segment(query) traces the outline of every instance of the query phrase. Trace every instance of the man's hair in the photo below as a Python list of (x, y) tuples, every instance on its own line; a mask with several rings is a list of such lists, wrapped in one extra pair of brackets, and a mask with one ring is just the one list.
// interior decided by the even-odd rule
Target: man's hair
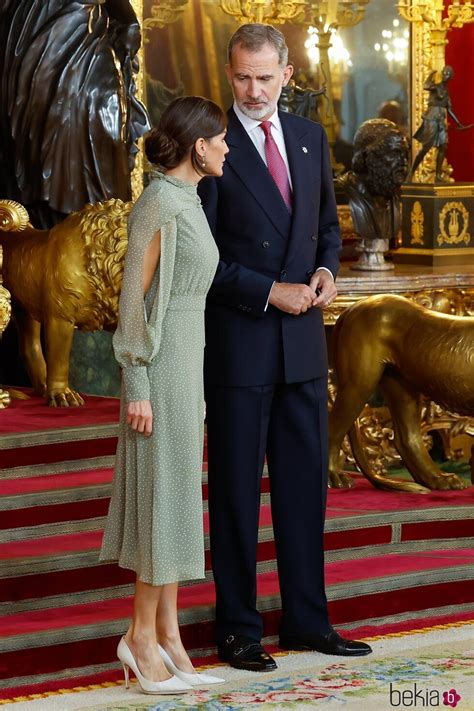
[(228, 60), (230, 64), (232, 60), (232, 52), (235, 46), (239, 45), (251, 52), (256, 52), (262, 49), (264, 45), (268, 44), (276, 50), (279, 60), (280, 67), (286, 67), (288, 63), (288, 48), (283, 34), (273, 26), (256, 23), (249, 23), (239, 27), (230, 39), (228, 46)]
[[(406, 137), (396, 124), (387, 119), (376, 118), (365, 121), (356, 132), (354, 139), (354, 153), (352, 163), (352, 169), (358, 178), (364, 182), (369, 192), (374, 196), (380, 195), (388, 198), (392, 196), (400, 187), (403, 172), (402, 168), (406, 169), (408, 165), (409, 147)], [(391, 155), (392, 161), (387, 160)]]

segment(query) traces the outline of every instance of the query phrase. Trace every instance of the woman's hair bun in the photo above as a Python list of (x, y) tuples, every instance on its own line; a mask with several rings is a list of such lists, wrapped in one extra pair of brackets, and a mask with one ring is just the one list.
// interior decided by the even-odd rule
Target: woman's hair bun
[(178, 142), (166, 132), (158, 128), (154, 128), (148, 135), (145, 140), (145, 150), (147, 158), (152, 163), (161, 166), (166, 169), (174, 168), (180, 163), (183, 157), (183, 152)]
[(206, 174), (202, 162), (197, 154), (195, 143), (200, 138), (208, 140), (224, 132), (226, 125), (226, 117), (220, 107), (210, 100), (196, 96), (184, 96), (173, 100), (167, 107), (161, 116), (158, 126), (150, 131), (145, 141), (145, 151), (149, 161), (165, 171), (176, 167), (189, 156), (196, 172), (201, 176)]

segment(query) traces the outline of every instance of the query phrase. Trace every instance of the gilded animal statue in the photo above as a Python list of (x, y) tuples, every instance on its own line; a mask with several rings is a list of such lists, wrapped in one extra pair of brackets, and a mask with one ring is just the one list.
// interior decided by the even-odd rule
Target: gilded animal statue
[[(20, 353), (25, 363), (35, 394), (46, 397), (51, 406), (78, 406), (84, 404), (81, 395), (69, 387), (69, 360), (75, 328), (87, 331), (116, 329), (119, 299), (127, 241), (127, 218), (133, 203), (112, 199), (105, 202), (86, 206), (49, 230), (37, 230), (31, 226), (27, 212), (24, 207), (13, 201), (0, 200), (0, 243), (4, 251), (3, 276), (5, 287), (11, 292), (13, 313), (19, 333)], [(45, 348), (43, 352), (41, 338), (42, 330)]]
[[(360, 469), (373, 485), (381, 489), (427, 493), (433, 489), (462, 489), (466, 486), (457, 475), (442, 472), (431, 458), (423, 442), (421, 430), (421, 397), (425, 396), (447, 409), (468, 417), (474, 416), (474, 317), (454, 316), (428, 310), (400, 296), (380, 295), (370, 297), (353, 305), (342, 314), (336, 323), (333, 334), (334, 362), (337, 384), (337, 394), (330, 416), (329, 473), (331, 485), (338, 488), (352, 486), (352, 478), (339, 468), (340, 449), (344, 436), (348, 433), (354, 457)], [(377, 387), (380, 391), (392, 417), (395, 445), (405, 465), (415, 481), (404, 481), (388, 477), (373, 470), (358, 439), (355, 421)]]

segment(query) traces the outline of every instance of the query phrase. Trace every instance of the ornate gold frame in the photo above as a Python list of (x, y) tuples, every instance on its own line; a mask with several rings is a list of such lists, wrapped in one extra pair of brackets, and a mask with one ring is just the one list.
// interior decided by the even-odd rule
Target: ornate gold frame
[[(136, 155), (135, 164), (131, 180), (133, 201), (138, 198), (143, 189), (143, 176), (144, 170), (143, 161), (144, 159), (142, 147), (143, 140), (141, 138), (139, 144), (140, 149)], [(136, 78), (137, 96), (141, 101), (144, 101), (144, 63), (143, 36), (142, 43), (138, 54), (139, 64), (139, 70)], [(141, 28), (143, 25), (143, 10), (144, 0), (130, 0), (139, 22)]]
[[(416, 127), (420, 125), (423, 112), (426, 107), (427, 96), (423, 89), (424, 82), (429, 73), (431, 64), (431, 49), (429, 39), (429, 31), (427, 23), (411, 23), (411, 57), (410, 80), (410, 111), (412, 135)], [(136, 163), (132, 178), (133, 198), (137, 198), (143, 188), (143, 154), (141, 150), (137, 156)], [(140, 67), (137, 79), (137, 95), (143, 102), (145, 93), (144, 80), (144, 47), (143, 42), (138, 54)], [(141, 26), (143, 25), (143, 12), (144, 0), (130, 0)], [(416, 144), (412, 143), (412, 152), (416, 151)], [(205, 33), (209, 34), (209, 27), (204, 27)]]

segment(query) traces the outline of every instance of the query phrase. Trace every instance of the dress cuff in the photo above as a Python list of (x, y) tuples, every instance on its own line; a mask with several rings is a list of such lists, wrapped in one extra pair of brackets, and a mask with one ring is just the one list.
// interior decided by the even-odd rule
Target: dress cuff
[(132, 402), (142, 400), (150, 400), (150, 385), (146, 366), (143, 366), (132, 366), (124, 367), (122, 371), (126, 402)]

